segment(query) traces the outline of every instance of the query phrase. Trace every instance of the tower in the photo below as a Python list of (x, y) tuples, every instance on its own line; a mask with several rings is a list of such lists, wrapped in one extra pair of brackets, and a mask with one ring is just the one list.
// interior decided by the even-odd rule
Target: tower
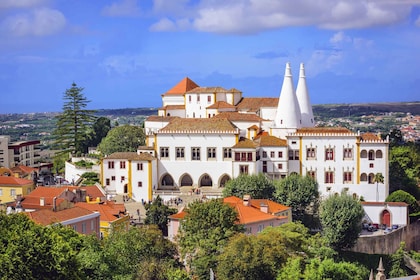
[(294, 89), (290, 63), (286, 64), (285, 74), (281, 91), (275, 119), (274, 120), (274, 128), (287, 129), (292, 129), (294, 130), (302, 127), (301, 113), (298, 102)]
[(299, 78), (296, 91), (296, 94), (301, 114), (302, 126), (303, 127), (314, 127), (315, 125), (312, 108), (306, 83), (306, 79), (304, 65), (305, 64), (301, 63), (300, 66)]

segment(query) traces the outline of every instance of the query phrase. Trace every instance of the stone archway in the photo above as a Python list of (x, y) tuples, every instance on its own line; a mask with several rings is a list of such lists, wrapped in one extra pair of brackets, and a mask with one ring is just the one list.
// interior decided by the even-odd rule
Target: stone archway
[(193, 181), (191, 176), (189, 174), (185, 174), (181, 176), (180, 184), (181, 188), (183, 186), (191, 186), (193, 185)]
[(222, 188), (226, 186), (224, 185), (228, 182), (227, 181), (231, 180), (230, 176), (226, 174), (224, 174), (220, 179), (219, 183), (219, 187)]
[(165, 174), (162, 178), (160, 182), (160, 183), (162, 187), (167, 186), (174, 186), (174, 181), (171, 175), (169, 174)]
[(211, 187), (213, 186), (213, 182), (211, 177), (207, 174), (203, 174), (200, 179), (199, 182), (199, 187)]

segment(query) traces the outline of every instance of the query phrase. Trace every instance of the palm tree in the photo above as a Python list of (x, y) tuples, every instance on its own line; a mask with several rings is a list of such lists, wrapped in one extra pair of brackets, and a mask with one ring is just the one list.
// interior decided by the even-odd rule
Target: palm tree
[(384, 182), (384, 175), (383, 177), (382, 173), (376, 173), (374, 177), (374, 180), (372, 181), (376, 182), (376, 187), (377, 185), (376, 192), (376, 200), (378, 203), (379, 199), (378, 184), (381, 183), (383, 184)]

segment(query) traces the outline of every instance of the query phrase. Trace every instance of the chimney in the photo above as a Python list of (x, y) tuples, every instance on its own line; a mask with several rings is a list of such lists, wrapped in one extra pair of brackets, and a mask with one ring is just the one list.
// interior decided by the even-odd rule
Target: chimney
[(56, 203), (57, 197), (54, 197), (53, 200), (53, 210), (55, 213), (56, 209)]
[(246, 206), (250, 206), (251, 202), (251, 196), (249, 195), (244, 195), (243, 200), (243, 205)]
[(266, 213), (268, 213), (268, 204), (262, 203), (260, 205), (260, 211)]
[(40, 197), (40, 206), (45, 206), (45, 198), (44, 197)]

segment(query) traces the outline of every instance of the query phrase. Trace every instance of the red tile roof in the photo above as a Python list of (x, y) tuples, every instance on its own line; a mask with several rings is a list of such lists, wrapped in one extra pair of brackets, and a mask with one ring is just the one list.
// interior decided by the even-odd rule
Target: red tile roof
[(236, 106), (239, 111), (246, 111), (255, 112), (262, 108), (263, 107), (276, 107), (278, 106), (279, 98), (267, 98), (263, 97), (265, 98), (243, 98)]
[(84, 186), (80, 187), (81, 190), (85, 190), (86, 191), (86, 195), (92, 198), (92, 199), (96, 199), (97, 197), (101, 198), (106, 196), (104, 192), (97, 186), (93, 185), (94, 186)]
[(182, 95), (186, 93), (188, 91), (197, 87), (199, 86), (193, 81), (187, 77), (183, 79), (179, 82), (179, 83), (165, 93), (164, 95)]
[(268, 135), (258, 135), (254, 140), (254, 142), (258, 144), (261, 147), (287, 147), (287, 142), (285, 139), (281, 139), (277, 137)]
[(258, 146), (254, 142), (246, 138), (241, 138), (232, 148), (240, 149), (242, 148), (247, 149), (252, 148), (250, 149), (254, 149)]
[(17, 178), (13, 176), (0, 176), (0, 186), (20, 186), (32, 184), (35, 183), (31, 180), (21, 178)]
[(339, 134), (352, 134), (352, 133), (349, 129), (341, 127), (312, 127), (310, 128), (303, 128), (297, 129), (296, 134), (326, 134), (330, 133)]
[(78, 207), (83, 208), (89, 210), (93, 212), (99, 212), (100, 214), (100, 220), (102, 221), (111, 222), (116, 220), (126, 214), (126, 210), (124, 204), (114, 203), (110, 201), (105, 202), (107, 203), (90, 203), (80, 202), (75, 205)]
[(185, 105), (167, 105), (162, 108), (160, 109), (169, 110), (183, 110), (185, 109)]
[(58, 211), (53, 211), (49, 209), (42, 209), (37, 211), (29, 212), (22, 212), (35, 222), (39, 224), (45, 225), (49, 225), (51, 224), (64, 222), (73, 219), (89, 215), (93, 213), (93, 211), (78, 207), (74, 207)]
[(202, 131), (219, 133), (220, 131), (231, 133), (236, 133), (238, 128), (234, 125), (228, 120), (223, 118), (222, 119), (212, 118), (209, 119), (205, 118), (199, 119), (201, 118), (183, 118), (181, 119), (174, 119), (167, 125), (158, 132), (161, 133), (186, 132), (195, 132), (202, 133)]
[(364, 140), (381, 140), (381, 139), (378, 135), (371, 133), (365, 133), (361, 134), (361, 139)]
[(29, 174), (33, 172), (38, 172), (38, 169), (36, 168), (31, 167), (22, 165), (17, 165), (19, 166), (12, 167), (11, 170), (15, 173), (23, 174), (24, 175)]
[(229, 108), (233, 109), (237, 108), (235, 106), (228, 103), (224, 101), (217, 101), (217, 102), (207, 107), (207, 109), (224, 109)]
[(188, 93), (240, 93), (242, 92), (234, 88), (228, 89), (230, 90), (225, 89), (222, 87), (196, 87), (196, 88), (189, 90)]

